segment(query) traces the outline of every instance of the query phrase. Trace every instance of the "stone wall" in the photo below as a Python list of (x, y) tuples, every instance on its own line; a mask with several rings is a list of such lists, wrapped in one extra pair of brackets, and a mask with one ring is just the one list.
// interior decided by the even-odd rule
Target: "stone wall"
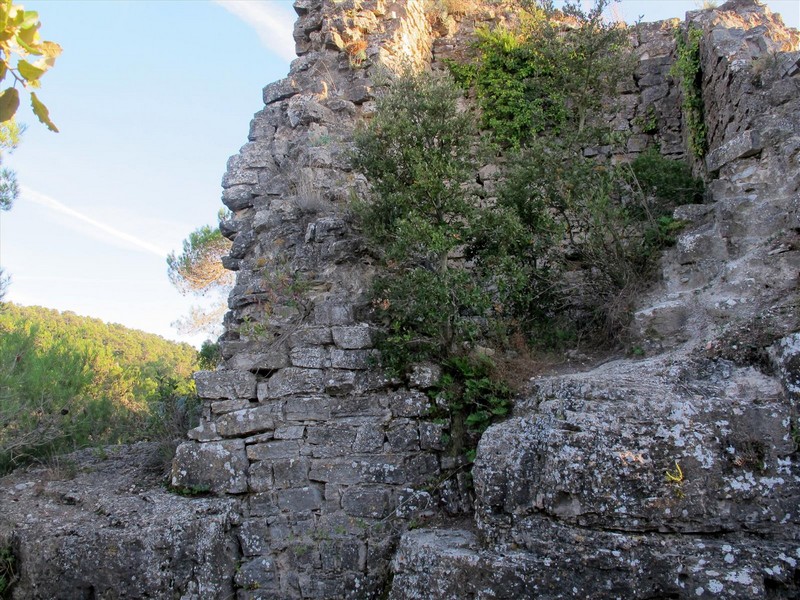
[[(233, 579), (239, 598), (368, 598), (382, 593), (397, 540), (409, 524), (471, 511), (472, 500), (461, 465), (443, 451), (444, 426), (428, 417), (430, 401), (425, 392), (438, 378), (435, 367), (422, 365), (408, 381), (387, 380), (378, 368), (365, 293), (375, 269), (347, 207), (351, 197), (362, 195), (366, 182), (348, 169), (347, 153), (354, 128), (374, 111), (374, 92), (388, 81), (386, 73), (421, 67), (443, 68), (442, 59), (463, 55), (476, 27), (514, 19), (513, 7), (491, 4), (455, 18), (425, 14), (423, 2), (297, 0), (297, 55), (288, 77), (264, 88), (264, 107), (252, 120), (248, 142), (228, 163), (222, 200), (234, 215), (221, 229), (234, 243), (225, 265), (238, 273), (221, 342), (223, 361), (218, 370), (196, 374), (198, 393), (207, 401), (202, 423), (177, 450), (172, 485), (239, 497), (241, 518), (235, 529), (242, 559)], [(606, 568), (632, 577), (637, 562), (650, 560), (651, 585), (641, 585), (642, 594), (672, 588), (658, 567), (661, 539), (631, 537), (660, 530), (688, 533), (717, 532), (724, 527), (721, 509), (741, 529), (772, 532), (772, 523), (790, 512), (796, 488), (772, 491), (734, 476), (708, 493), (700, 480), (675, 488), (661, 473), (687, 454), (675, 450), (679, 438), (662, 429), (689, 410), (723, 422), (731, 409), (746, 415), (729, 427), (731, 437), (752, 422), (762, 423), (777, 460), (785, 461), (788, 452), (781, 425), (790, 416), (779, 384), (750, 371), (724, 374), (713, 369), (693, 388), (671, 387), (671, 378), (698, 379), (695, 370), (682, 371), (666, 358), (646, 368), (626, 365), (599, 377), (596, 394), (583, 378), (542, 384), (529, 403), (519, 404), (519, 415), (483, 440), (476, 475), (480, 541), (500, 547), (520, 549), (520, 555), (481, 555), (479, 573), (489, 581), (503, 573), (511, 579), (476, 588), (472, 597), (517, 597), (542, 589), (560, 598), (566, 578), (544, 568), (577, 534), (574, 527), (593, 529), (592, 552), (575, 558), (587, 577), (577, 595)], [(709, 172), (721, 171), (768, 148), (730, 99), (751, 88), (721, 87), (739, 63), (729, 50), (735, 40), (760, 56), (792, 37), (756, 9), (732, 8), (691, 17), (706, 30), (703, 47), (710, 130)], [(685, 155), (679, 89), (668, 73), (675, 56), (674, 21), (642, 26), (631, 35), (639, 62), (632, 80), (620, 82), (621, 106), (606, 117), (616, 130), (630, 134), (623, 161), (653, 145), (676, 159)], [(403, 573), (429, 569), (453, 573), (448, 562), (429, 564), (426, 544), (438, 544), (433, 533), (408, 534), (396, 565), (402, 584), (392, 589), (393, 598), (430, 597), (430, 589), (448, 588), (459, 598), (458, 579), (407, 578)], [(699, 426), (680, 432), (701, 467), (717, 430)], [(673, 547), (722, 569), (726, 554), (711, 559), (694, 541), (682, 540)], [(475, 176), (483, 197), (491, 198), (498, 170), (489, 164)], [(649, 332), (668, 311), (642, 309), (640, 330)], [(736, 11), (750, 27), (744, 37), (727, 33)], [(785, 547), (761, 547), (752, 561), (773, 560)], [(454, 533), (453, 544), (473, 548), (478, 542), (471, 534)], [(636, 420), (643, 406), (660, 417), (645, 424)], [(626, 428), (602, 416), (610, 413), (639, 424)], [(749, 507), (756, 494), (767, 494), (756, 516)], [(611, 153), (611, 148), (587, 148), (587, 156)], [(679, 494), (690, 494), (697, 501), (687, 508)], [(732, 142), (752, 146), (744, 151), (726, 149)], [(705, 405), (694, 400), (696, 394), (715, 396)], [(620, 581), (611, 577), (607, 585), (618, 593)], [(729, 258), (713, 253), (697, 260)], [(626, 388), (620, 381), (641, 380)], [(513, 453), (522, 443), (527, 453)]]

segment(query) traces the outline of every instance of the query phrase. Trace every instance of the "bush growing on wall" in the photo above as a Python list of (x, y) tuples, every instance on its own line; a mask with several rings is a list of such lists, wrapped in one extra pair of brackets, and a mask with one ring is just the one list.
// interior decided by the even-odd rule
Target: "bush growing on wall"
[(444, 358), (466, 341), (476, 338), (488, 302), (483, 287), (464, 271), (450, 264), (449, 256), (467, 241), (478, 208), (465, 186), (473, 177), (477, 164), (474, 152), (478, 142), (478, 128), (473, 115), (458, 110), (461, 92), (448, 75), (408, 74), (397, 79), (379, 100), (375, 117), (356, 135), (353, 167), (365, 174), (371, 186), (371, 197), (359, 207), (363, 229), (385, 269), (385, 275), (377, 278), (373, 290), (373, 305), (378, 321), (384, 325), (384, 339), (381, 345), (384, 361), (390, 368), (401, 369), (408, 361), (426, 357)]

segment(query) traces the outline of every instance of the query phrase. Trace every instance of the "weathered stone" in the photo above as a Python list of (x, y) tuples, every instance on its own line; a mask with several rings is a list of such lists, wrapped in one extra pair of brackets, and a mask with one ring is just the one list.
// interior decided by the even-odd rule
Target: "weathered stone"
[(248, 463), (243, 440), (230, 440), (226, 441), (201, 443), (187, 442), (178, 446), (173, 464), (171, 480), (173, 486), (193, 490), (210, 491), (233, 494), (239, 494), (247, 491), (247, 475)]
[(360, 426), (357, 431), (352, 447), (353, 452), (358, 453), (367, 453), (380, 452), (383, 448), (386, 432), (382, 423), (378, 422), (374, 423), (368, 423)]
[(419, 425), (419, 432), (420, 446), (422, 450), (435, 450), (439, 451), (444, 450), (444, 444), (443, 440), (445, 428), (444, 424), (428, 422), (421, 422)]
[(291, 459), (299, 457), (301, 442), (294, 440), (282, 440), (251, 445), (247, 447), (247, 458), (254, 460), (267, 461), (281, 459)]
[(330, 399), (323, 396), (313, 396), (309, 397), (297, 397), (288, 399), (285, 404), (284, 409), (284, 414), (287, 421), (301, 421), (305, 422), (314, 421), (324, 421), (330, 418), (331, 414), (330, 407)]
[(322, 505), (322, 496), (320, 490), (316, 487), (310, 486), (299, 488), (294, 488), (278, 491), (276, 495), (278, 506), (283, 510), (295, 513), (306, 512), (320, 509)]
[(318, 345), (327, 345), (333, 343), (331, 328), (327, 327), (306, 327), (292, 333), (289, 344), (293, 347), (304, 347)]
[(240, 371), (198, 371), (194, 376), (198, 397), (208, 399), (245, 399), (256, 398), (256, 377), (252, 373)]
[(429, 409), (430, 405), (430, 401), (425, 393), (418, 391), (406, 391), (404, 392), (396, 392), (390, 396), (390, 407), (393, 414), (400, 417), (412, 417), (424, 415)]
[(305, 431), (305, 426), (290, 425), (288, 426), (281, 426), (277, 428), (274, 433), (275, 439), (302, 439)]
[(237, 587), (246, 590), (256, 590), (274, 593), (277, 589), (277, 579), (275, 575), (274, 564), (268, 558), (262, 557), (258, 557), (242, 564), (235, 574), (234, 581)]
[(346, 490), (342, 497), (342, 506), (346, 514), (353, 517), (374, 518), (384, 518), (393, 510), (391, 490), (384, 486), (355, 486)]
[(333, 340), (338, 347), (344, 349), (360, 349), (372, 347), (372, 333), (371, 328), (367, 325), (361, 325), (349, 327), (332, 327)]
[(248, 483), (249, 491), (254, 492), (266, 492), (274, 489), (274, 479), (272, 467), (272, 463), (267, 461), (256, 461), (251, 463), (248, 474)]
[(296, 367), (301, 367), (321, 369), (331, 366), (331, 359), (329, 349), (322, 347), (314, 347), (306, 348), (302, 347), (293, 349), (290, 354), (291, 364)]
[(423, 363), (413, 365), (409, 379), (409, 386), (425, 390), (435, 386), (441, 378), (442, 372), (441, 367), (432, 363)]
[(313, 393), (323, 391), (323, 374), (322, 370), (290, 367), (279, 371), (266, 381), (258, 384), (258, 397), (260, 401), (270, 398), (277, 398), (294, 394)]
[(330, 355), (331, 366), (335, 369), (362, 370), (366, 369), (377, 362), (377, 351), (373, 350), (344, 350), (336, 348), (331, 348)]
[(386, 432), (386, 437), (389, 445), (390, 451), (399, 453), (417, 451), (419, 450), (419, 435), (416, 422), (409, 419), (395, 419), (390, 425)]
[(309, 461), (305, 459), (284, 459), (273, 461), (272, 464), (275, 487), (279, 489), (283, 488), (307, 486), (309, 483)]
[(353, 371), (335, 370), (326, 371), (324, 386), (325, 393), (334, 396), (342, 396), (350, 393), (356, 388), (356, 375)]
[(247, 409), (255, 405), (251, 400), (222, 400), (222, 401), (211, 402), (211, 410), (212, 414), (220, 414)]
[(314, 308), (314, 322), (318, 325), (352, 325), (354, 320), (352, 305), (343, 301), (328, 301), (317, 304)]
[(730, 162), (737, 159), (752, 156), (760, 152), (763, 147), (759, 133), (752, 130), (748, 130), (743, 132), (719, 147), (711, 151), (706, 158), (706, 166), (709, 172), (715, 172)]
[(217, 433), (224, 437), (241, 437), (255, 433), (274, 429), (273, 408), (268, 406), (262, 406), (258, 407), (227, 413), (219, 417), (216, 422)]
[(221, 440), (221, 435), (217, 432), (216, 423), (207, 421), (203, 419), (200, 422), (198, 426), (188, 431), (187, 434), (188, 438), (199, 442)]
[(298, 87), (296, 82), (292, 78), (287, 78), (273, 83), (266, 86), (263, 91), (263, 96), (264, 104), (268, 105), (275, 102), (289, 98), (297, 93), (298, 93)]

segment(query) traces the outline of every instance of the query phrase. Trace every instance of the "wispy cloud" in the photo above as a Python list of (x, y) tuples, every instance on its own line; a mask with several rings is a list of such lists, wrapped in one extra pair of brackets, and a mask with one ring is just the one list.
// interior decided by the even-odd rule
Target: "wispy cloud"
[(106, 224), (67, 206), (54, 198), (38, 192), (26, 186), (21, 186), (22, 197), (26, 200), (67, 216), (71, 218), (82, 222), (111, 237), (116, 240), (161, 257), (166, 257), (168, 252), (147, 241), (122, 231), (110, 225)]
[(295, 58), (293, 34), (294, 19), (291, 12), (284, 9), (290, 4), (283, 2), (260, 0), (214, 0), (214, 2), (229, 11), (254, 29), (257, 33), (264, 46), (289, 62)]

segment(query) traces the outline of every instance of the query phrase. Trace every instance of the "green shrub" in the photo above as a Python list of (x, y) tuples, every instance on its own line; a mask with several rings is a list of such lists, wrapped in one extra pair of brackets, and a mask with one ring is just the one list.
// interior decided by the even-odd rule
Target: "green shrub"
[(670, 74), (680, 81), (683, 94), (682, 105), (688, 133), (688, 140), (690, 148), (696, 157), (701, 158), (705, 155), (707, 142), (706, 138), (707, 130), (705, 123), (702, 94), (702, 72), (700, 58), (700, 42), (703, 36), (702, 30), (690, 26), (685, 36), (681, 28), (676, 28), (675, 35), (677, 50), (677, 59), (670, 70)]
[(543, 132), (558, 135), (582, 135), (590, 126), (592, 115), (600, 112), (604, 102), (609, 102), (620, 79), (632, 75), (632, 62), (625, 30), (604, 21), (602, 14), (610, 0), (597, 0), (594, 7), (586, 13), (576, 4), (569, 3), (559, 12), (551, 6), (533, 4), (519, 12), (521, 24), (513, 30), (502, 27), (477, 30), (477, 60), (467, 64), (448, 63), (458, 83), (466, 88), (475, 85), (485, 127), (490, 130), (501, 145), (518, 148)]
[(631, 168), (636, 181), (646, 195), (656, 197), (669, 204), (676, 205), (695, 203), (703, 202), (704, 186), (702, 180), (693, 176), (690, 168), (686, 162), (681, 160), (672, 160), (664, 157), (653, 147), (638, 155), (631, 164)]
[[(583, 157), (579, 151), (550, 140), (542, 140), (532, 144), (510, 161), (506, 179), (500, 190), (499, 203), (506, 215), (502, 222), (496, 214), (482, 221), (489, 224), (481, 236), (476, 236), (472, 252), (479, 264), (492, 270), (504, 279), (505, 302), (512, 310), (522, 330), (531, 338), (549, 344), (582, 333), (616, 334), (626, 325), (634, 293), (650, 280), (660, 251), (672, 242), (681, 224), (671, 219), (671, 212), (678, 203), (695, 200), (702, 192), (701, 184), (692, 178), (685, 164), (676, 163), (649, 153), (631, 166), (605, 163)], [(491, 245), (485, 241), (503, 237), (516, 242)]]
[(479, 358), (467, 356), (455, 356), (443, 362), (443, 374), (436, 387), (429, 392), (436, 405), (435, 414), (430, 416), (446, 419), (450, 430), (449, 449), (453, 455), (467, 454), (468, 458), (474, 459), (474, 452), (481, 435), (491, 424), (508, 416), (511, 410), (513, 393), (507, 384), (499, 380), (494, 374), (493, 364), (486, 358)]
[(476, 338), (487, 308), (488, 297), (477, 279), (457, 265), (451, 265), (449, 258), (453, 251), (467, 242), (477, 209), (475, 201), (465, 187), (474, 176), (477, 165), (474, 151), (479, 142), (477, 125), (472, 115), (457, 108), (461, 92), (448, 75), (406, 74), (398, 79), (379, 100), (375, 117), (356, 135), (353, 167), (366, 175), (371, 187), (371, 196), (363, 201), (357, 211), (372, 251), (380, 258), (387, 274), (376, 278), (371, 292), (376, 321), (384, 327), (378, 342), (386, 367), (401, 372), (409, 362), (427, 357), (444, 358), (464, 343)]

